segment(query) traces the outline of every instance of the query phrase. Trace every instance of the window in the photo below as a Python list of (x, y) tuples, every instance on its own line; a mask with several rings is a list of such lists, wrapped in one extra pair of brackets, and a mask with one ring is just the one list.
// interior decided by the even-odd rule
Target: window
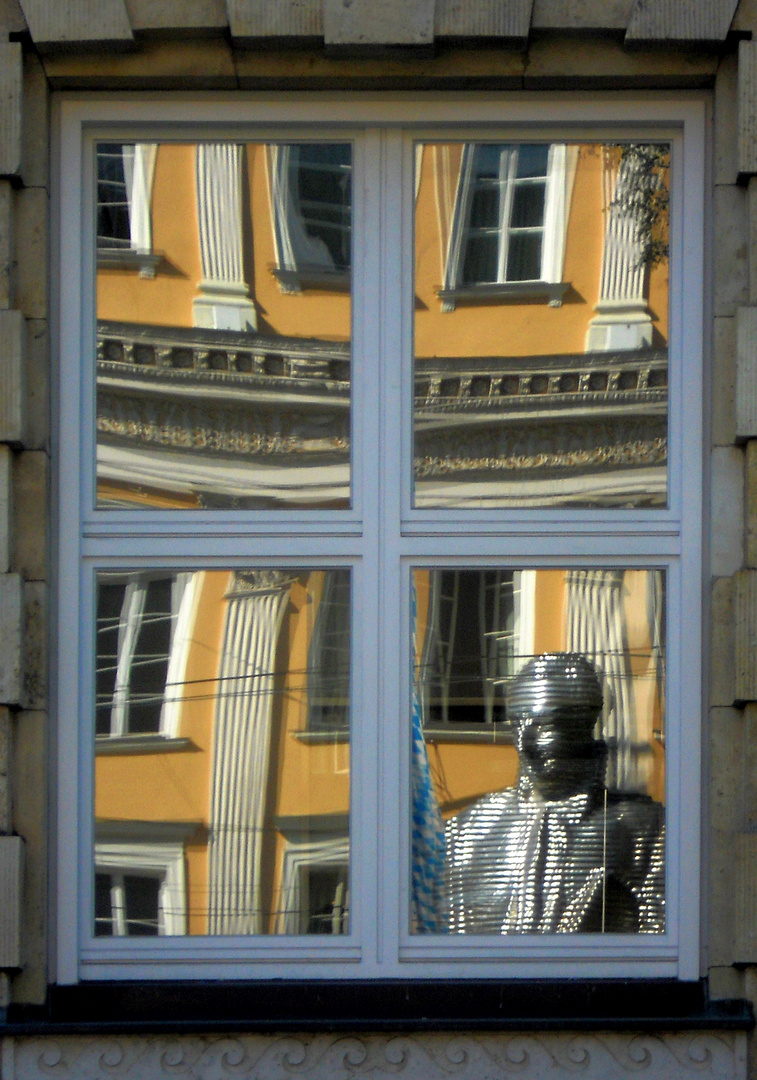
[[(398, 102), (334, 98), (62, 101), (60, 115), (59, 643), (57, 929), (59, 981), (206, 978), (270, 979), (607, 978), (698, 977), (698, 855), (702, 474), (702, 327), (703, 107), (696, 101), (431, 100)], [(126, 161), (143, 145), (154, 161), (145, 207), (170, 273), (149, 279), (96, 256), (101, 215), (98, 158), (121, 164), (109, 214), (134, 220)], [(666, 194), (649, 208), (658, 233), (653, 259), (626, 191), (643, 169), (646, 191)]]
[(150, 194), (155, 164), (155, 147), (150, 144), (133, 144), (113, 142), (99, 143), (96, 156), (97, 180), (97, 219), (96, 234), (98, 263), (104, 267), (127, 267), (137, 269), (141, 276), (153, 277), (161, 258), (152, 252), (152, 235), (150, 211)]

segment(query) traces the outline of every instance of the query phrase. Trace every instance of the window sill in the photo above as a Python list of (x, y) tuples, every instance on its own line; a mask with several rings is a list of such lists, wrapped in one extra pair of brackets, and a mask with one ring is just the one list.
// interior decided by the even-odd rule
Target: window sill
[(316, 267), (304, 266), (295, 270), (279, 267), (273, 267), (272, 272), (284, 293), (298, 293), (307, 289), (317, 289), (338, 292), (350, 292), (351, 276), (349, 271), (344, 272), (324, 270)]
[(97, 736), (95, 743), (95, 752), (97, 756), (116, 755), (147, 754), (188, 750), (195, 750), (196, 746), (190, 738), (174, 738), (151, 733), (116, 736)]
[(539, 299), (546, 298), (550, 307), (562, 307), (563, 298), (570, 286), (568, 282), (549, 282), (541, 281), (527, 281), (474, 284), (439, 290), (438, 295), (442, 303), (442, 311), (447, 312), (454, 311), (457, 301), (478, 302), (485, 302), (493, 300), (514, 301), (526, 299)]
[(97, 263), (98, 269), (119, 269), (137, 271), (141, 278), (154, 278), (158, 267), (162, 260), (163, 256), (149, 251), (131, 249), (107, 248), (99, 248), (97, 252)]

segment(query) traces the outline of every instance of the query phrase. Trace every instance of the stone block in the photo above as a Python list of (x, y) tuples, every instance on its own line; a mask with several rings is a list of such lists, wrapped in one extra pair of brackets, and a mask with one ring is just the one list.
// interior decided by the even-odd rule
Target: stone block
[(20, 836), (0, 836), (0, 968), (12, 969), (21, 967), (21, 922), (23, 881), (24, 843)]
[(437, 37), (470, 38), (493, 38), (507, 41), (514, 45), (525, 46), (529, 34), (534, 0), (514, 0), (506, 4), (496, 0), (436, 0), (434, 19), (434, 27)]
[(12, 762), (12, 722), (10, 710), (6, 707), (0, 707), (0, 835), (12, 832), (11, 768)]
[(227, 28), (229, 21), (224, 0), (125, 0), (126, 8), (132, 30), (136, 32), (186, 34), (197, 34), (217, 31)]
[(744, 721), (743, 803), (743, 823), (742, 827), (744, 831), (757, 831), (757, 704), (748, 704), (743, 711)]
[(13, 306), (14, 298), (14, 194), (9, 181), (0, 179), (0, 310), (8, 309)]
[(757, 570), (740, 570), (734, 577), (734, 594), (735, 672), (734, 701), (743, 703), (757, 701)]
[(10, 569), (12, 553), (13, 488), (12, 484), (13, 454), (7, 446), (0, 445), (0, 574), (7, 573)]
[[(404, 0), (382, 0), (381, 4), (373, 0), (323, 0), (323, 26), (324, 40), (327, 47), (355, 47), (360, 48), (380, 46), (432, 46), (434, 39), (434, 0), (415, 0), (411, 4)], [(476, 9), (483, 0), (474, 3), (468, 0), (464, 7)], [(497, 5), (502, 9), (517, 5)]]
[[(174, 90), (235, 89), (239, 86), (233, 54), (229, 44), (219, 36), (206, 39), (164, 40), (155, 39), (143, 40), (138, 51), (122, 53), (83, 50), (71, 55), (47, 55), (44, 60), (45, 73), (53, 90), (67, 88), (105, 90)], [(279, 70), (284, 71), (287, 64), (279, 59)]]
[(0, 41), (0, 176), (17, 177), (22, 173), (22, 108), (23, 102), (22, 79), (22, 51), (21, 44), (17, 42)]
[(714, 107), (714, 179), (716, 184), (733, 184), (737, 182), (739, 172), (738, 165), (738, 71), (736, 54), (731, 53), (721, 58), (715, 82)]
[(753, 568), (757, 567), (757, 440), (751, 440), (746, 444), (745, 463), (745, 561), (746, 567)]
[(734, 894), (734, 942), (733, 963), (757, 963), (757, 833), (740, 833), (731, 838), (732, 889)]
[(0, 442), (16, 445), (22, 445), (24, 438), (25, 396), (26, 373), (25, 360), (26, 329), (23, 315), (17, 310), (0, 310)]
[(733, 704), (735, 671), (734, 648), (735, 631), (734, 624), (734, 584), (732, 578), (720, 578), (713, 581), (710, 608), (711, 628), (710, 677), (710, 705), (715, 706), (729, 706)]
[(736, 435), (735, 404), (736, 362), (736, 320), (730, 317), (714, 319), (713, 348), (712, 396), (711, 437), (713, 446), (733, 445)]
[(48, 217), (48, 196), (43, 188), (28, 188), (15, 193), (14, 232), (14, 245), (17, 256), (15, 268), (15, 306), (28, 318), (45, 318), (47, 309), (47, 268), (48, 262), (47, 239)]
[(24, 445), (30, 449), (48, 449), (50, 444), (50, 362), (47, 324), (45, 320), (26, 320), (26, 407), (24, 433)]
[(48, 0), (19, 0), (33, 41), (40, 52), (80, 45), (127, 45), (133, 43), (133, 36), (123, 0), (57, 0), (53, 3)]
[(744, 453), (739, 447), (714, 447), (711, 456), (711, 521), (716, 524), (711, 533), (711, 571), (714, 577), (730, 576), (743, 566), (744, 548)]
[(7, 40), (7, 36), (11, 34), (20, 34), (28, 30), (27, 25), (20, 5), (19, 0), (0, 0), (0, 32)]
[(749, 287), (749, 305), (757, 304), (757, 176), (749, 178), (748, 187), (748, 230), (749, 248), (748, 265)]
[(674, 43), (681, 42), (707, 44), (718, 44), (724, 41), (729, 30), (739, 0), (638, 0), (633, 10), (625, 39), (627, 44), (659, 43), (664, 42)]
[(723, 1000), (744, 997), (743, 973), (731, 967), (717, 967), (709, 966), (708, 971), (708, 987), (711, 1000)]
[(48, 818), (47, 792), (48, 786), (48, 762), (46, 740), (46, 715), (39, 712), (23, 711), (16, 714), (13, 747), (14, 809), (13, 830), (25, 840), (24, 901), (21, 919), (24, 968), (14, 979), (14, 1000), (28, 1002), (43, 1002), (46, 996), (47, 970), (47, 889), (48, 863), (47, 840)]
[(688, 87), (710, 87), (717, 69), (717, 58), (697, 50), (628, 50), (620, 43), (590, 35), (576, 35), (569, 45), (558, 34), (546, 34), (531, 38), (522, 86), (527, 89), (545, 89), (608, 88), (617, 89), (624, 85), (636, 89), (643, 87), (656, 88), (673, 84)]
[(531, 22), (531, 29), (554, 29), (578, 31), (618, 30), (627, 28), (635, 0), (534, 0)]
[(0, 704), (11, 705), (20, 705), (22, 696), (23, 662), (23, 581), (17, 573), (0, 574)]
[(741, 306), (736, 313), (736, 439), (746, 439), (757, 437), (757, 306)]
[(26, 582), (24, 589), (24, 663), (22, 704), (25, 709), (44, 709), (47, 703), (48, 644), (47, 587), (43, 581)]
[(713, 829), (724, 833), (741, 831), (744, 827), (745, 746), (745, 730), (747, 723), (744, 711), (731, 708), (711, 709), (709, 733), (709, 796), (710, 824)]
[(49, 118), (49, 90), (43, 66), (34, 52), (28, 52), (24, 58), (23, 91), (24, 95), (23, 128), (24, 155), (22, 177), (26, 187), (47, 187), (49, 182), (49, 142), (48, 138)]
[(748, 195), (746, 189), (731, 185), (716, 186), (714, 198), (714, 234), (719, 240), (714, 246), (714, 314), (721, 317), (735, 314), (738, 307), (748, 302)]
[(734, 932), (733, 846), (734, 834), (729, 831), (723, 832), (711, 829), (709, 834), (708, 853), (709, 887), (707, 891), (708, 903), (708, 929), (709, 962), (722, 967), (733, 962)]
[(739, 172), (744, 175), (757, 174), (757, 41), (740, 41), (739, 45), (738, 58), (738, 162)]
[(48, 571), (47, 562), (47, 509), (49, 502), (49, 460), (45, 451), (22, 451), (16, 458), (14, 464), (13, 486), (15, 510), (14, 559), (14, 570), (22, 575), (28, 581), (46, 579)]
[(324, 20), (321, 0), (280, 0), (276, 4), (266, 0), (226, 0), (229, 25), (232, 38), (236, 44), (281, 38), (323, 37)]

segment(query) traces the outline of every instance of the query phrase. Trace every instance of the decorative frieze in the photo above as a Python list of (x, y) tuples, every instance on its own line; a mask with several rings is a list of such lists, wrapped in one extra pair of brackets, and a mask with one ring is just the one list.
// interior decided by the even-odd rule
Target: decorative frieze
[(701, 1032), (652, 1034), (632, 1032), (500, 1034), (482, 1033), (374, 1034), (322, 1034), (101, 1038), (94, 1037), (16, 1038), (8, 1048), (8, 1075), (17, 1080), (148, 1080), (180, 1076), (201, 1080), (230, 1078), (264, 1080), (348, 1080), (352, 1078), (419, 1080), (500, 1080), (516, 1076), (521, 1080), (580, 1076), (584, 1080), (611, 1080), (642, 1075), (648, 1080), (746, 1080), (746, 1035), (741, 1032)]

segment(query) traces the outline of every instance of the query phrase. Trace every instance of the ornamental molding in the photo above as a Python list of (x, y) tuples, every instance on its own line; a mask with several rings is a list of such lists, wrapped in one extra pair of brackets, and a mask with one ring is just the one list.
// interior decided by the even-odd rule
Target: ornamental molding
[(495, 1080), (516, 1077), (522, 1080), (581, 1076), (582, 1080), (614, 1080), (637, 1075), (651, 1080), (746, 1080), (746, 1036), (743, 1032), (625, 1033), (581, 1033), (557, 1032), (525, 1034), (460, 1033), (374, 1034), (324, 1034), (97, 1038), (76, 1037), (7, 1039), (4, 1056), (4, 1078), (20, 1080), (157, 1080), (168, 1078), (187, 1080), (219, 1080), (226, 1077), (242, 1080), (290, 1080), (295, 1077), (335, 1080), (363, 1077), (378, 1080), (400, 1077), (409, 1080)]

